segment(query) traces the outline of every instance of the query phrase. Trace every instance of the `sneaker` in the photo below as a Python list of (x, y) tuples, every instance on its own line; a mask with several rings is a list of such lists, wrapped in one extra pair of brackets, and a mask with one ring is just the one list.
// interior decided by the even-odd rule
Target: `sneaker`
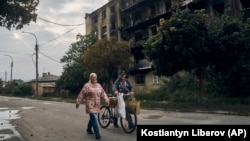
[(87, 130), (87, 133), (92, 134), (94, 134), (92, 130)]
[(116, 128), (118, 128), (120, 127), (116, 124), (114, 124), (115, 129)]
[(95, 137), (97, 138), (95, 139), (100, 140), (101, 136), (99, 135)]
[(129, 129), (130, 129), (134, 128), (134, 124), (132, 123), (129, 124)]

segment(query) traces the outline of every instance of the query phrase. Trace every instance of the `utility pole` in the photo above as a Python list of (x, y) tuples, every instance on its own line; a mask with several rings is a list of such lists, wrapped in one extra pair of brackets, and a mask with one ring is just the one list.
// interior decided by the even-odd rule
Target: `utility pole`
[(13, 64), (13, 60), (12, 56), (4, 54), (6, 56), (10, 57), (11, 59), (11, 68), (10, 81), (12, 81), (12, 76)]
[(26, 33), (30, 34), (34, 36), (36, 40), (35, 48), (36, 54), (36, 96), (38, 96), (38, 46), (37, 39), (36, 35), (30, 32), (21, 31), (23, 32), (21, 33)]
[(5, 84), (7, 81), (7, 71), (5, 71)]

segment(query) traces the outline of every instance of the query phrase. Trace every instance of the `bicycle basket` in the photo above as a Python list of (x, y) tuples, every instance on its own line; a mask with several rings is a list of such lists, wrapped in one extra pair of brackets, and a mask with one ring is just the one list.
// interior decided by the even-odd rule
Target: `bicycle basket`
[(128, 100), (127, 102), (126, 100), (126, 105), (127, 107), (131, 107), (135, 110), (136, 114), (136, 115), (140, 114), (140, 101), (132, 100)]
[(116, 97), (109, 97), (109, 107), (111, 108), (115, 108), (117, 106), (118, 100)]

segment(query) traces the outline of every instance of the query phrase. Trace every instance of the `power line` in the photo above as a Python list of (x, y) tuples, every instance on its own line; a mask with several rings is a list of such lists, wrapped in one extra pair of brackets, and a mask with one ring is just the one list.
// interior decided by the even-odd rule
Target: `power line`
[[(30, 54), (32, 53), (27, 53), (13, 52), (0, 50), (0, 52), (8, 53), (13, 54), (22, 54), (27, 55), (31, 56), (29, 55), (33, 56), (35, 53)], [(39, 53), (48, 58), (58, 63), (62, 63), (58, 61), (45, 54), (40, 51), (39, 52)], [(34, 62), (33, 58), (32, 56), (32, 60), (35, 65), (35, 60)]]
[(14, 52), (8, 51), (0, 50), (0, 52), (2, 52), (14, 54), (19, 54), (32, 55), (30, 53), (26, 53)]
[(75, 28), (72, 28), (64, 33), (60, 35), (59, 35), (52, 39), (47, 41), (40, 44), (39, 46), (41, 46), (55, 40), (60, 37), (72, 31), (76, 28), (78, 27), (73, 27)]
[(40, 50), (39, 53), (52, 60), (53, 61), (57, 62), (58, 63), (62, 63), (54, 59), (49, 56), (47, 56), (44, 52), (43, 54)]
[[(73, 28), (72, 28), (64, 33), (60, 35), (59, 35), (52, 39), (47, 41), (40, 44), (38, 45), (41, 46), (48, 43), (53, 41), (68, 33), (72, 31), (78, 27), (85, 24), (85, 23), (76, 24), (72, 25), (62, 24), (54, 22), (52, 22), (48, 20), (44, 19), (40, 17), (36, 17), (39, 19), (47, 22), (50, 23), (62, 26), (77, 26)], [(0, 50), (0, 52), (10, 53), (21, 54), (30, 55), (34, 56), (32, 55), (34, 54), (22, 53), (16, 52), (12, 52)], [(52, 58), (44, 53), (43, 54), (40, 50), (39, 53), (48, 58), (52, 60), (53, 61), (57, 62), (58, 63), (62, 63)], [(33, 57), (32, 58), (33, 64), (34, 62)]]
[(76, 24), (72, 25), (66, 24), (62, 24), (50, 21), (40, 17), (36, 17), (39, 19), (46, 22), (58, 25), (63, 26), (80, 26), (86, 24), (84, 23)]

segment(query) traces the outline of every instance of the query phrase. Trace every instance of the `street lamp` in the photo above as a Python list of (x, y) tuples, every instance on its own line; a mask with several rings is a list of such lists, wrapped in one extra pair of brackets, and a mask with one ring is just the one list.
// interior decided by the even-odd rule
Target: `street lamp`
[(10, 57), (11, 59), (11, 70), (10, 81), (12, 81), (12, 76), (13, 64), (13, 60), (12, 56), (4, 54), (6, 56)]
[(38, 97), (38, 48), (37, 39), (36, 35), (30, 32), (21, 31), (23, 32), (21, 33), (25, 33), (30, 34), (34, 36), (36, 40), (35, 48), (36, 54), (36, 94)]

